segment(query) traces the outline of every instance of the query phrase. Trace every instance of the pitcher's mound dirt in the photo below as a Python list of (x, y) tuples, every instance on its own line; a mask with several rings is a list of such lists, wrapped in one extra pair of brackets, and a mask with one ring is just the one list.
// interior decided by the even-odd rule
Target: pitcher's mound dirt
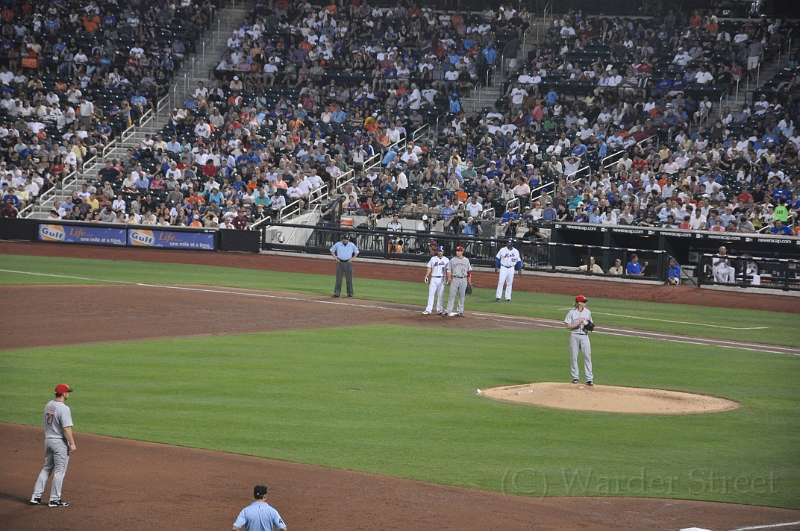
[(596, 385), (592, 387), (580, 384), (543, 382), (530, 384), (498, 387), (480, 390), (479, 394), (488, 398), (509, 402), (558, 409), (599, 412), (649, 414), (687, 414), (729, 411), (740, 407), (737, 402), (711, 396), (656, 389)]

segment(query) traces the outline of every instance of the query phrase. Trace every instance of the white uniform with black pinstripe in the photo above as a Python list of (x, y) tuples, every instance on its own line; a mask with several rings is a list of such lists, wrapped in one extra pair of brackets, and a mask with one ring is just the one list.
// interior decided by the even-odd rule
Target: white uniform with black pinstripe
[(442, 313), (443, 309), (443, 299), (445, 283), (445, 278), (449, 259), (446, 257), (433, 256), (429, 261), (427, 265), (431, 272), (429, 282), (429, 292), (428, 301), (425, 312), (432, 312), (435, 298), (437, 305), (436, 313)]

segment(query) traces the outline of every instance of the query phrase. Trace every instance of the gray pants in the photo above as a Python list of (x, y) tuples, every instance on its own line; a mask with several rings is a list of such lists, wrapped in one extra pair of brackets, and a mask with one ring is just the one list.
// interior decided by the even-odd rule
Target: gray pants
[(461, 314), (464, 310), (464, 305), (467, 283), (467, 278), (453, 278), (450, 286), (447, 307), (445, 311), (449, 313), (453, 311), (454, 304), (457, 294), (458, 296), (458, 300), (457, 313)]
[(592, 363), (591, 356), (591, 347), (588, 335), (571, 333), (570, 338), (571, 373), (573, 379), (579, 379), (578, 355), (579, 350), (582, 352), (584, 361), (584, 370), (587, 381), (593, 381)]
[(69, 457), (69, 451), (67, 443), (63, 440), (51, 439), (45, 439), (45, 463), (35, 484), (33, 495), (34, 498), (41, 498), (45, 488), (45, 485), (51, 473), (54, 471), (49, 501), (60, 500), (63, 480), (66, 473)]
[(342, 280), (343, 274), (346, 278), (347, 296), (352, 298), (354, 294), (352, 279), (352, 264), (349, 260), (348, 262), (338, 261), (336, 269), (336, 280), (334, 292), (334, 296), (340, 296), (342, 284)]

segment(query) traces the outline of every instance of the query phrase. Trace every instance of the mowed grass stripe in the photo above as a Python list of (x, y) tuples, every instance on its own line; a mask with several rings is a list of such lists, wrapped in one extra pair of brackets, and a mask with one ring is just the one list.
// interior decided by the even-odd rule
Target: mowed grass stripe
[[(796, 388), (800, 363), (795, 357), (728, 350), (692, 345), (679, 345), (613, 336), (593, 336), (596, 381), (600, 384), (661, 388), (723, 396), (743, 404), (737, 411), (708, 415), (662, 416), (599, 414), (534, 408), (486, 400), (476, 395), (476, 388), (540, 381), (568, 381), (567, 335), (563, 330), (498, 332), (441, 330), (432, 333), (396, 326), (363, 327), (94, 345), (4, 352), (0, 360), (0, 420), (38, 426), (43, 404), (52, 392), (52, 382), (67, 381), (77, 390), (70, 398), (78, 434), (82, 431), (350, 469), (514, 494), (537, 495), (554, 495), (607, 495), (672, 497), (800, 508), (800, 419)], [(711, 482), (722, 477), (739, 480), (739, 490)], [(643, 474), (649, 485), (641, 492), (633, 479)], [(621, 490), (608, 489), (608, 477), (625, 485)], [(761, 478), (772, 486), (762, 493)], [(672, 491), (658, 487), (669, 479)]]
[[(152, 284), (213, 286), (243, 288), (329, 296), (333, 287), (333, 276), (179, 264), (18, 256), (0, 256), (0, 269), (104, 280), (115, 283), (123, 282)], [(671, 304), (592, 298), (590, 310), (616, 315), (598, 315), (597, 322), (602, 325), (622, 326), (652, 331), (793, 346), (800, 345), (800, 319), (794, 314)], [(467, 310), (562, 320), (566, 312), (561, 309), (572, 305), (574, 297), (548, 294), (515, 292), (512, 304), (495, 304), (493, 289), (477, 289), (467, 302)], [(356, 295), (362, 299), (424, 306), (427, 296), (427, 285), (405, 282), (356, 278)], [(0, 284), (97, 284), (97, 281), (0, 272)], [(665, 322), (660, 319), (747, 328), (766, 327), (758, 330), (731, 330)], [(629, 319), (625, 314), (657, 320)]]

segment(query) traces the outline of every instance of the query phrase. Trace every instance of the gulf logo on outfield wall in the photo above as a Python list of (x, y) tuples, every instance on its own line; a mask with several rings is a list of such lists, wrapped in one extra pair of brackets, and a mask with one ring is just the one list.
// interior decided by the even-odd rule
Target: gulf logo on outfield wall
[(58, 225), (40, 225), (39, 231), (42, 241), (50, 241), (63, 242), (65, 239), (65, 232), (63, 227)]
[(130, 233), (130, 239), (131, 243), (135, 246), (153, 246), (155, 242), (155, 238), (152, 231), (146, 230), (131, 230)]

